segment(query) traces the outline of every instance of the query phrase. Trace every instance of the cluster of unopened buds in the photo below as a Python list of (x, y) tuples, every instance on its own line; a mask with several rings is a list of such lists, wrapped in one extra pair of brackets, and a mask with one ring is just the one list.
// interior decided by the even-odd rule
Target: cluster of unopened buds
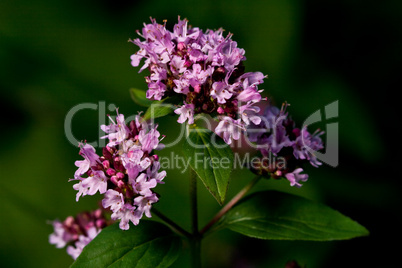
[(81, 253), (84, 247), (96, 237), (101, 230), (112, 223), (112, 221), (105, 219), (104, 210), (98, 209), (91, 212), (82, 212), (75, 217), (69, 216), (62, 222), (58, 220), (53, 221), (52, 224), (55, 231), (49, 237), (49, 242), (59, 248), (63, 248), (67, 245), (67, 253), (75, 260)]
[(258, 90), (258, 85), (262, 83), (265, 76), (260, 72), (251, 72), (245, 73), (243, 62), (246, 58), (244, 49), (238, 48), (236, 42), (231, 39), (232, 34), (223, 37), (223, 29), (202, 31), (198, 28), (189, 27), (187, 19), (181, 20), (179, 16), (178, 22), (171, 31), (151, 18), (151, 24), (145, 24), (141, 34), (138, 30), (137, 32), (144, 40), (142, 41), (138, 38), (131, 41), (141, 49), (131, 56), (132, 66), (137, 67), (142, 59), (145, 58), (145, 62), (140, 71), (148, 68), (150, 75), (145, 78), (148, 85), (147, 98), (155, 100), (160, 100), (166, 97), (177, 95), (181, 97), (183, 102), (174, 112), (179, 115), (178, 123), (184, 123), (193, 124), (195, 115), (200, 113), (209, 114), (218, 118), (219, 123), (215, 129), (216, 133), (222, 137), (227, 144), (231, 144), (232, 140), (238, 140), (241, 134), (251, 122), (258, 125), (260, 118), (255, 114), (259, 112), (259, 107), (254, 105), (262, 100), (261, 94), (262, 90)]
[[(317, 167), (321, 164), (316, 157), (315, 152), (324, 149), (323, 143), (320, 137), (324, 132), (317, 129), (312, 135), (307, 129), (307, 125), (297, 129), (295, 122), (291, 119), (286, 111), (288, 104), (283, 104), (281, 109), (274, 106), (267, 107), (264, 113), (261, 117), (261, 122), (257, 125), (250, 125), (247, 131), (248, 137), (250, 141), (255, 143), (262, 155), (259, 164), (254, 166), (253, 172), (273, 178), (285, 178), (289, 181), (291, 186), (303, 186), (299, 183), (308, 180), (308, 174), (301, 174), (304, 163), (309, 162), (312, 166)], [(284, 161), (272, 161), (272, 158), (282, 159)]]

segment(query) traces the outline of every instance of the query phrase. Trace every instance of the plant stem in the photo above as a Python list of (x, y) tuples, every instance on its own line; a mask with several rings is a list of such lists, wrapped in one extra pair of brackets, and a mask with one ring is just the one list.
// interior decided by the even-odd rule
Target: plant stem
[(214, 217), (200, 232), (201, 236), (205, 234), (211, 227), (229, 211), (240, 199), (244, 197), (247, 193), (261, 178), (262, 177), (258, 175), (242, 189), (238, 192), (238, 194), (229, 201)]
[(184, 236), (188, 238), (191, 238), (192, 235), (177, 224), (162, 213), (158, 210), (154, 208), (152, 208), (153, 213), (155, 214), (169, 226), (172, 230), (180, 235)]
[(190, 195), (191, 219), (192, 236), (190, 240), (191, 254), (191, 260), (193, 268), (197, 268), (201, 267), (201, 238), (199, 234), (198, 227), (198, 218), (197, 195), (197, 175), (194, 170), (190, 168), (190, 187), (189, 191)]

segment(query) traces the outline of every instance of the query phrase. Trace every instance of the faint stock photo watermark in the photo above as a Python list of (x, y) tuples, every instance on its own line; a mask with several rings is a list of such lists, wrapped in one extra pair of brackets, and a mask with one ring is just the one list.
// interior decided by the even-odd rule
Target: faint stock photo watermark
[[(232, 160), (226, 157), (209, 157), (201, 153), (195, 154), (194, 159), (184, 157), (179, 153), (171, 151), (169, 155), (159, 157), (159, 161), (162, 169), (178, 169), (183, 173), (187, 171), (190, 165), (190, 162), (203, 168), (211, 167), (216, 168), (229, 168), (232, 164), (234, 169), (249, 168), (253, 169), (262, 164), (267, 165), (281, 166), (286, 167), (286, 160), (280, 156), (271, 155), (268, 157), (258, 157), (253, 153), (248, 152), (241, 154), (235, 152)], [(324, 131), (326, 138), (324, 142), (326, 149), (325, 153), (314, 150), (304, 140), (302, 135), (302, 140), (304, 148), (310, 153), (315, 155), (317, 159), (326, 164), (333, 167), (337, 167), (339, 163), (339, 123), (334, 121), (339, 115), (339, 105), (338, 100), (324, 106), (324, 116), (321, 109), (315, 111), (305, 119), (302, 125), (304, 127), (314, 126), (317, 123), (326, 123)], [(90, 110), (97, 113), (98, 121), (98, 126), (110, 124), (109, 114), (116, 115), (116, 105), (112, 104), (107, 105), (105, 101), (101, 101), (97, 103), (82, 103), (72, 107), (66, 115), (64, 122), (64, 129), (67, 140), (73, 145), (76, 146), (83, 141), (76, 138), (72, 128), (72, 124), (77, 114), (84, 110)], [(209, 116), (200, 114), (195, 117), (197, 124), (204, 127), (196, 130), (188, 127), (186, 122), (182, 124), (175, 124), (176, 131), (169, 131), (169, 135), (176, 135), (162, 141), (165, 149), (175, 147), (184, 137), (188, 144), (196, 149), (204, 149), (206, 145), (193, 142), (189, 137), (189, 132), (194, 131), (202, 132), (205, 128), (213, 131), (214, 127), (214, 120)], [(251, 142), (245, 134), (244, 137), (236, 141), (236, 147), (241, 148), (245, 147), (255, 151), (261, 149), (261, 146)], [(102, 138), (106, 134), (99, 128), (97, 141), (84, 141), (96, 148), (100, 148), (105, 147), (108, 141)], [(228, 146), (222, 142), (218, 142), (218, 135), (213, 134), (207, 146), (212, 146), (218, 150)], [(266, 118), (261, 115), (261, 119), (266, 126), (270, 126), (271, 135), (278, 135), (275, 131), (276, 122), (265, 122)], [(174, 105), (161, 103), (156, 109), (161, 109), (161, 106), (170, 110), (176, 109)], [(128, 123), (135, 119), (138, 113), (128, 116), (126, 113), (125, 122)], [(253, 128), (247, 128), (248, 135), (261, 131), (261, 129)], [(150, 119), (142, 123), (149, 127), (155, 124), (154, 120)], [(153, 115), (153, 106), (151, 106), (149, 112)], [(162, 133), (165, 132), (161, 129), (157, 129)], [(332, 121), (326, 124), (327, 119)]]

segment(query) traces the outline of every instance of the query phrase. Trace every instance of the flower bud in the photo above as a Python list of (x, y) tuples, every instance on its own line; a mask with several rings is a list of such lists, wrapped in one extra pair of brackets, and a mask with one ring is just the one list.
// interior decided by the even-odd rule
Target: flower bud
[(107, 223), (106, 223), (105, 219), (97, 219), (95, 223), (95, 226), (100, 229), (104, 228), (105, 227)]
[(110, 162), (108, 160), (104, 160), (102, 163), (102, 164), (105, 169), (109, 169), (110, 165)]
[(110, 168), (108, 168), (106, 172), (106, 173), (108, 176), (112, 176), (116, 174), (116, 171), (114, 169)]
[(199, 93), (200, 93), (201, 89), (201, 85), (199, 84), (198, 84), (194, 86), (194, 92)]
[(66, 218), (64, 222), (64, 224), (67, 228), (71, 227), (74, 222), (74, 217), (70, 216)]
[(186, 49), (186, 45), (182, 42), (181, 42), (177, 44), (177, 49), (180, 51), (182, 51)]
[(116, 177), (118, 176), (112, 176), (110, 179), (111, 182), (117, 186), (118, 186), (118, 181), (120, 180)]
[(117, 183), (117, 185), (119, 188), (123, 188), (126, 187), (125, 183), (121, 180), (120, 179)]

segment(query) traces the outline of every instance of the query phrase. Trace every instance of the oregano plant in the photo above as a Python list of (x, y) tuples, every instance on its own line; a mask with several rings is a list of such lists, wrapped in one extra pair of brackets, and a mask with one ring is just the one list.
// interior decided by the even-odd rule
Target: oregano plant
[[(74, 163), (77, 169), (70, 180), (76, 192), (76, 202), (88, 195), (101, 195), (102, 200), (96, 210), (68, 217), (63, 221), (56, 220), (52, 222), (54, 230), (48, 240), (58, 248), (66, 247), (74, 261), (71, 267), (170, 267), (181, 253), (184, 243), (191, 252), (191, 267), (201, 267), (202, 254), (201, 245), (204, 237), (223, 229), (228, 229), (246, 236), (261, 239), (326, 241), (347, 239), (367, 235), (368, 231), (362, 226), (348, 217), (326, 206), (295, 195), (274, 191), (265, 191), (247, 194), (254, 185), (265, 179), (283, 179), (288, 181), (291, 187), (300, 187), (309, 177), (303, 170), (306, 165), (318, 167), (322, 164), (319, 152), (325, 149), (322, 139), (323, 131), (310, 132), (305, 125), (298, 125), (289, 115), (287, 102), (278, 108), (260, 94), (264, 91), (258, 88), (266, 77), (262, 72), (245, 72), (245, 50), (238, 47), (231, 34), (225, 35), (222, 29), (205, 31), (188, 25), (188, 21), (179, 18), (172, 31), (166, 28), (166, 23), (158, 24), (154, 18), (138, 32), (139, 38), (130, 41), (140, 49), (131, 56), (131, 64), (135, 67), (142, 65), (139, 71), (150, 71), (146, 77), (147, 91), (132, 88), (129, 93), (136, 104), (147, 109), (128, 120), (118, 109), (115, 118), (110, 117), (110, 124), (99, 126), (105, 134), (106, 146), (98, 149), (85, 142), (79, 144), (79, 154), (82, 158)], [(164, 132), (153, 120), (169, 115), (177, 116), (177, 127), (185, 126), (185, 136), (179, 153), (189, 166), (188, 178), (170, 178), (168, 172), (161, 167), (158, 150), (169, 150), (169, 146), (163, 144)], [(190, 188), (191, 230), (186, 230), (175, 221), (154, 207), (154, 203), (168, 201), (169, 195), (160, 196), (157, 192), (158, 186), (175, 179), (189, 180)], [(235, 155), (231, 146), (236, 142), (244, 141), (247, 145), (243, 149), (257, 156), (245, 164), (250, 169), (248, 182), (230, 201), (226, 199), (228, 188), (232, 179)], [(202, 184), (222, 207), (205, 226), (198, 226), (197, 188)], [(160, 218), (161, 222), (147, 220), (155, 215)]]

